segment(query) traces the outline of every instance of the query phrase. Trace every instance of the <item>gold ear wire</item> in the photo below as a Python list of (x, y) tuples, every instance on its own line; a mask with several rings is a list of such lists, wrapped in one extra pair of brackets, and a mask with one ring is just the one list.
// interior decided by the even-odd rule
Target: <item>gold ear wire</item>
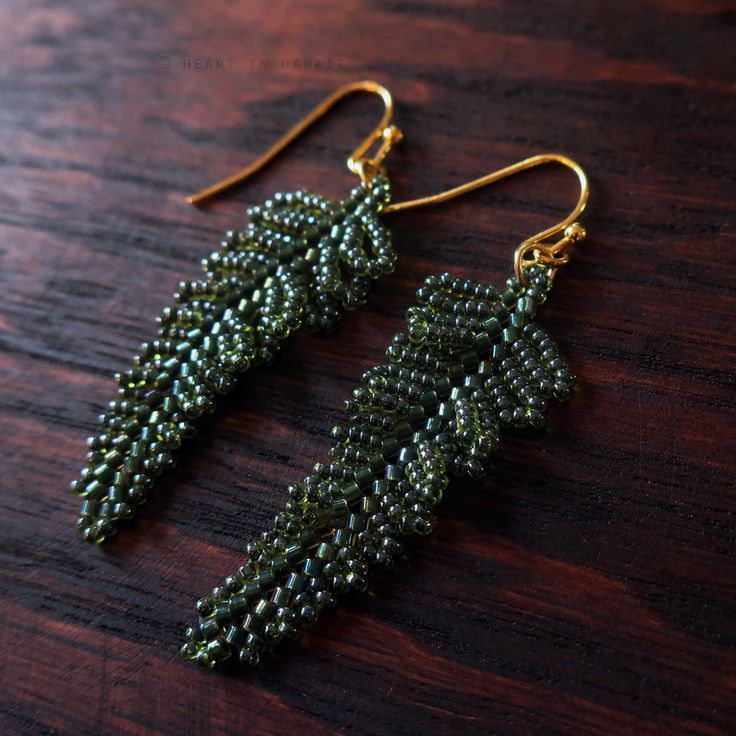
[[(393, 145), (402, 139), (403, 133), (395, 126), (390, 124), (393, 114), (393, 98), (387, 88), (375, 81), (363, 80), (341, 86), (319, 104), (263, 154), (251, 164), (229, 177), (186, 198), (189, 204), (198, 204), (242, 182), (263, 168), (275, 157), (340, 101), (349, 95), (359, 92), (366, 92), (378, 95), (384, 102), (384, 112), (380, 122), (353, 152), (346, 162), (350, 171), (360, 176), (365, 183), (381, 169), (381, 164)], [(368, 156), (368, 151), (379, 140), (380, 144), (374, 156)]]
[[(524, 241), (515, 251), (514, 264), (517, 277), (523, 282), (527, 281), (524, 269), (536, 263), (545, 263), (555, 268), (569, 261), (569, 250), (571, 245), (583, 239), (586, 234), (585, 230), (576, 220), (584, 210), (589, 196), (589, 184), (586, 174), (579, 164), (567, 156), (557, 153), (547, 153), (531, 157), (456, 187), (437, 194), (403, 202), (389, 204), (383, 211), (387, 213), (398, 212), (447, 201), (523, 171), (545, 164), (558, 163), (570, 169), (577, 175), (580, 186), (580, 194), (576, 206), (564, 220)], [(564, 231), (563, 238), (555, 243), (545, 243), (544, 241)]]

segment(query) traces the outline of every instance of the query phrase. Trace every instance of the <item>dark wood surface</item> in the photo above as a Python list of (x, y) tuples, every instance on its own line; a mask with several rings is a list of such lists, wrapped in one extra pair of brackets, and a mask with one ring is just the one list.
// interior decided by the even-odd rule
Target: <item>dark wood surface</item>
[[(736, 5), (706, 0), (373, 3), (40, 1), (0, 0), (0, 561), (0, 731), (4, 734), (566, 734), (732, 734), (736, 728), (735, 381)], [(325, 455), (341, 404), (364, 370), (379, 361), (424, 275), (448, 270), (496, 284), (506, 277), (515, 245), (563, 215), (576, 196), (572, 176), (553, 169), (528, 174), (450, 205), (391, 218), (400, 259), (397, 272), (374, 286), (369, 306), (347, 316), (336, 336), (299, 335), (273, 369), (254, 371), (205, 426), (139, 519), (114, 543), (99, 550), (77, 539), (73, 526), (78, 502), (65, 489), (82, 465), (85, 438), (114, 389), (110, 374), (126, 364), (181, 279), (193, 276), (224, 230), (244, 223), (243, 209), (279, 189), (307, 187), (338, 198), (354, 183), (343, 160), (379, 114), (376, 100), (353, 99), (249, 185), (202, 212), (185, 205), (183, 196), (249, 162), (310, 107), (339, 84), (368, 76), (384, 82), (395, 92), (405, 140), (389, 161), (396, 199), (429, 193), (538, 152), (562, 149), (584, 164), (593, 181), (586, 240), (560, 278), (540, 321), (552, 330), (580, 379), (575, 399), (552, 410), (548, 432), (508, 434), (488, 482), (453, 482), (433, 537), (412, 542), (398, 570), (373, 577), (372, 594), (348, 598), (296, 644), (280, 650), (260, 670), (239, 677), (201, 671), (179, 660), (177, 650), (195, 600), (239, 562), (245, 542), (264, 528), (285, 498), (285, 488)]]

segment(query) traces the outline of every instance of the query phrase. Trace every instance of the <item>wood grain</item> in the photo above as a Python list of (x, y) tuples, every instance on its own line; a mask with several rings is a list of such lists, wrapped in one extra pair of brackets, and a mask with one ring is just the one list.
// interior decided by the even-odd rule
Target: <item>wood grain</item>
[[(10, 734), (560, 734), (732, 734), (736, 720), (734, 362), (736, 151), (736, 5), (712, 0), (420, 2), (188, 2), (0, 0), (0, 505), (0, 732)], [(593, 191), (585, 222), (590, 235), (565, 271), (543, 316), (580, 378), (575, 399), (553, 410), (548, 432), (508, 435), (488, 483), (453, 482), (433, 537), (412, 543), (398, 571), (374, 576), (371, 595), (351, 597), (295, 645), (280, 650), (259, 671), (241, 677), (197, 671), (176, 654), (194, 600), (230, 570), (284, 499), (286, 483), (301, 478), (329, 447), (329, 430), (361, 372), (379, 360), (423, 276), (445, 270), (495, 283), (506, 277), (517, 242), (555, 221), (574, 199), (574, 183), (564, 171), (535, 172), (440, 208), (394, 216), (391, 222), (401, 259), (396, 274), (376, 284), (369, 306), (346, 317), (337, 336), (299, 335), (274, 368), (252, 373), (206, 425), (138, 520), (111, 546), (98, 550), (78, 540), (72, 527), (78, 502), (64, 490), (82, 464), (85, 437), (114, 390), (111, 375), (154, 330), (153, 318), (228, 228), (243, 224), (243, 209), (279, 189), (309, 188), (338, 197), (353, 184), (343, 160), (379, 114), (374, 99), (354, 99), (242, 190), (201, 212), (186, 206), (183, 196), (249, 162), (325, 94), (346, 81), (375, 77), (393, 90), (406, 140), (388, 161), (397, 199), (429, 193), (543, 150), (563, 150), (578, 159), (591, 175)]]

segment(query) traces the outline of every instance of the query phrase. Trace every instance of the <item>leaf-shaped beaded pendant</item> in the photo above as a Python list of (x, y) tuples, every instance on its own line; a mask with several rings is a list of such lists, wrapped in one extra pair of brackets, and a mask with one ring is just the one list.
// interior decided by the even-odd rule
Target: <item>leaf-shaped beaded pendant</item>
[(249, 210), (250, 221), (245, 230), (228, 232), (220, 249), (203, 262), (205, 278), (182, 283), (173, 306), (164, 310), (156, 339), (143, 344), (130, 369), (117, 375), (118, 396), (100, 418), (98, 432), (88, 440), (87, 465), (71, 488), (84, 499), (77, 525), (85, 538), (99, 543), (115, 532), (120, 521), (132, 518), (137, 507), (144, 502), (158, 475), (175, 464), (176, 452), (183, 440), (194, 435), (197, 417), (214, 410), (216, 396), (230, 391), (240, 373), (274, 358), (286, 337), (303, 324), (323, 330), (334, 326), (344, 309), (353, 309), (364, 302), (372, 280), (393, 270), (395, 259), (390, 233), (378, 216), (390, 199), (389, 181), (381, 175), (357, 187), (340, 203), (306, 192), (279, 193), (261, 205)]
[(368, 572), (372, 566), (390, 566), (402, 547), (402, 535), (430, 533), (433, 521), (432, 511), (442, 498), (451, 473), (480, 477), (499, 441), (501, 427), (541, 426), (549, 399), (568, 399), (574, 378), (550, 336), (532, 320), (551, 286), (553, 269), (536, 264), (525, 271), (527, 285), (510, 278), (504, 290), (444, 275), (428, 278), (417, 293), (419, 304), (407, 310), (407, 331), (396, 335), (387, 351), (388, 362), (366, 372), (346, 407), (350, 418), (347, 428), (337, 427), (332, 432), (337, 441), (326, 463), (318, 463), (304, 481), (290, 487), (286, 508), (275, 517), (273, 528), (247, 546), (248, 560), (197, 604), (199, 619), (187, 631), (182, 656), (207, 667), (230, 660), (254, 666), (261, 654), (282, 640), (294, 637), (345, 591), (366, 589)]

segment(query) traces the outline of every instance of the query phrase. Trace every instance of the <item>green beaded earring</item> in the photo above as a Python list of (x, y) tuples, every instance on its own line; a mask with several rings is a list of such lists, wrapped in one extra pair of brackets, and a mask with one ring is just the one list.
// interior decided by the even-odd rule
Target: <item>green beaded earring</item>
[[(366, 589), (369, 570), (375, 566), (390, 567), (402, 548), (402, 535), (430, 533), (433, 509), (441, 500), (451, 473), (480, 477), (498, 443), (502, 427), (540, 427), (549, 400), (569, 398), (574, 377), (549, 334), (534, 322), (536, 310), (546, 299), (557, 268), (568, 261), (571, 246), (586, 235), (576, 220), (585, 207), (589, 190), (585, 173), (574, 161), (554, 153), (531, 158), (437, 196), (387, 206), (384, 211), (398, 211), (451, 198), (524, 169), (551, 162), (563, 163), (577, 174), (582, 189), (576, 208), (564, 221), (522, 243), (514, 255), (515, 276), (501, 289), (444, 274), (427, 278), (417, 293), (418, 304), (408, 309), (406, 331), (395, 335), (387, 351), (387, 362), (366, 372), (346, 406), (348, 425), (332, 430), (336, 443), (325, 463), (317, 463), (308, 478), (289, 487), (289, 501), (275, 518), (273, 528), (247, 545), (248, 560), (197, 604), (198, 620), (187, 629), (181, 655), (208, 668), (229, 661), (254, 666), (263, 652), (296, 635), (345, 592)], [(562, 232), (560, 241), (549, 242)]]
[[(353, 309), (364, 303), (372, 280), (392, 271), (396, 260), (389, 231), (378, 216), (390, 201), (390, 186), (381, 162), (402, 134), (391, 122), (394, 104), (388, 89), (374, 82), (364, 81), (346, 85), (335, 91), (250, 167), (188, 199), (196, 204), (253, 175), (342, 98), (359, 91), (380, 95), (386, 108), (380, 123), (351, 155), (347, 167), (362, 180), (340, 203), (303, 191), (280, 193), (249, 211), (250, 221), (244, 230), (228, 232), (221, 248), (203, 262), (205, 278), (181, 283), (174, 305), (163, 312), (157, 337), (143, 345), (131, 368), (117, 375), (118, 396), (100, 418), (98, 434), (88, 440), (87, 466), (70, 488), (84, 499), (77, 525), (86, 540), (100, 543), (114, 533), (122, 520), (130, 519), (147, 496), (157, 476), (175, 464), (176, 452), (184, 439), (193, 436), (198, 417), (214, 410), (216, 396), (232, 390), (238, 376), (249, 368), (273, 360), (285, 339), (303, 324), (325, 330), (338, 322), (342, 309)], [(367, 153), (377, 145), (374, 156)]]

